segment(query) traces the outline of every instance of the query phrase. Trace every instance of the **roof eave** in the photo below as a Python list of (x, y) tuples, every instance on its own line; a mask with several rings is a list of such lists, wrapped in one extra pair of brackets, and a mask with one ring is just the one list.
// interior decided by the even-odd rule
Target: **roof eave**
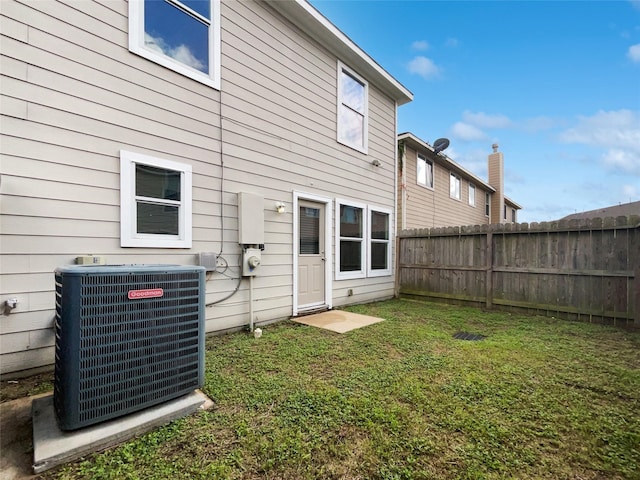
[(515, 208), (521, 210), (523, 209), (523, 207), (514, 201), (509, 198), (505, 196), (504, 198), (506, 203)]
[(302, 30), (320, 43), (342, 61), (384, 92), (396, 102), (398, 106), (408, 103), (413, 100), (413, 94), (384, 69), (316, 9), (305, 0), (284, 1), (280, 0), (266, 0), (274, 9), (298, 26)]
[(496, 192), (496, 189), (489, 184), (461, 166), (444, 154), (436, 154), (432, 146), (409, 132), (398, 134), (397, 140), (407, 142), (415, 148), (429, 151), (433, 154), (432, 157), (440, 163), (452, 170), (463, 175), (468, 179), (473, 180), (473, 183), (492, 193)]

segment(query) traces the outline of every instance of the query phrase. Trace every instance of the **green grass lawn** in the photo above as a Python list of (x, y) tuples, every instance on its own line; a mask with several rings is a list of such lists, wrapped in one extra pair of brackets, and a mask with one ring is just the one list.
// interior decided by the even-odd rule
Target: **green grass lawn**
[[(461, 307), (397, 300), (353, 307), (352, 311), (386, 318), (381, 322), (343, 335), (287, 321), (266, 327), (261, 339), (242, 333), (207, 338), (205, 393), (216, 403), (214, 408), (173, 423), (119, 447), (43, 475), (47, 478), (134, 479), (640, 479), (640, 334), (597, 325), (482, 311)], [(451, 336), (461, 330), (488, 336), (482, 341), (458, 341)]]

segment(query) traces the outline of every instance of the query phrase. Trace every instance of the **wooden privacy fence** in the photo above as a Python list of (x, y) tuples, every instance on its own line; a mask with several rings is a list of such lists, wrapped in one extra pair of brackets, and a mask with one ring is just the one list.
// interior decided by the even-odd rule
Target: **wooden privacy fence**
[(398, 294), (403, 296), (540, 314), (544, 315), (640, 328), (640, 215), (625, 217), (536, 223), (484, 225), (407, 230), (398, 233)]

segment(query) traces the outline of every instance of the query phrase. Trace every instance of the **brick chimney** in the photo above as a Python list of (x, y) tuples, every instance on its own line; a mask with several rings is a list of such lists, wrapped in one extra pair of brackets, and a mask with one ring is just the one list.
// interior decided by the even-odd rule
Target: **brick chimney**
[(504, 162), (503, 153), (498, 151), (498, 143), (492, 145), (493, 152), (488, 157), (488, 182), (496, 191), (491, 196), (491, 202), (490, 223), (494, 224), (499, 223), (505, 223), (504, 216)]

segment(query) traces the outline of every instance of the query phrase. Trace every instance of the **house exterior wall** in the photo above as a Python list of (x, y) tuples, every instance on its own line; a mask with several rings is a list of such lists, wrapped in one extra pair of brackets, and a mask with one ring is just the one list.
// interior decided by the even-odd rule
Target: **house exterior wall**
[[(485, 214), (485, 195), (489, 190), (485, 189), (482, 184), (466, 177), (463, 172), (455, 170), (438, 162), (436, 157), (431, 153), (405, 143), (403, 170), (400, 175), (404, 182), (398, 196), (398, 230), (404, 229), (467, 225), (489, 223), (489, 219)], [(421, 154), (433, 162), (434, 178), (434, 188), (425, 187), (417, 182), (417, 157), (419, 149)], [(461, 178), (460, 200), (450, 197), (450, 175), (453, 170)], [(475, 185), (475, 206), (469, 205), (469, 183)]]
[[(208, 276), (206, 300), (209, 304), (233, 292), (237, 282), (241, 250), (238, 244), (237, 193), (247, 191), (264, 197), (265, 245), (259, 274), (254, 281), (254, 312), (256, 323), (285, 319), (293, 314), (293, 201), (299, 193), (329, 198), (331, 211), (337, 198), (393, 209), (395, 195), (396, 101), (369, 83), (369, 132), (368, 155), (336, 143), (336, 90), (338, 58), (264, 2), (242, 1), (221, 3), (221, 91), (208, 87), (128, 51), (128, 8), (126, 0), (69, 2), (6, 0), (1, 2), (2, 122), (0, 299), (18, 297), (18, 307), (0, 320), (0, 373), (30, 372), (53, 365), (54, 268), (73, 263), (77, 255), (103, 255), (109, 264), (154, 263), (194, 265), (200, 252), (221, 252), (229, 270)], [(120, 150), (128, 151), (189, 164), (193, 171), (192, 248), (121, 248), (120, 244)], [(394, 291), (394, 275), (330, 282), (333, 307), (391, 297)], [(206, 310), (206, 331), (217, 333), (249, 324), (249, 285), (243, 279), (236, 294)], [(275, 202), (285, 202), (285, 214), (275, 212)], [(332, 273), (337, 262), (331, 257)]]
[(518, 212), (521, 207), (518, 205), (512, 202), (507, 198), (505, 196), (505, 205), (507, 209), (507, 217), (503, 223), (518, 223)]

